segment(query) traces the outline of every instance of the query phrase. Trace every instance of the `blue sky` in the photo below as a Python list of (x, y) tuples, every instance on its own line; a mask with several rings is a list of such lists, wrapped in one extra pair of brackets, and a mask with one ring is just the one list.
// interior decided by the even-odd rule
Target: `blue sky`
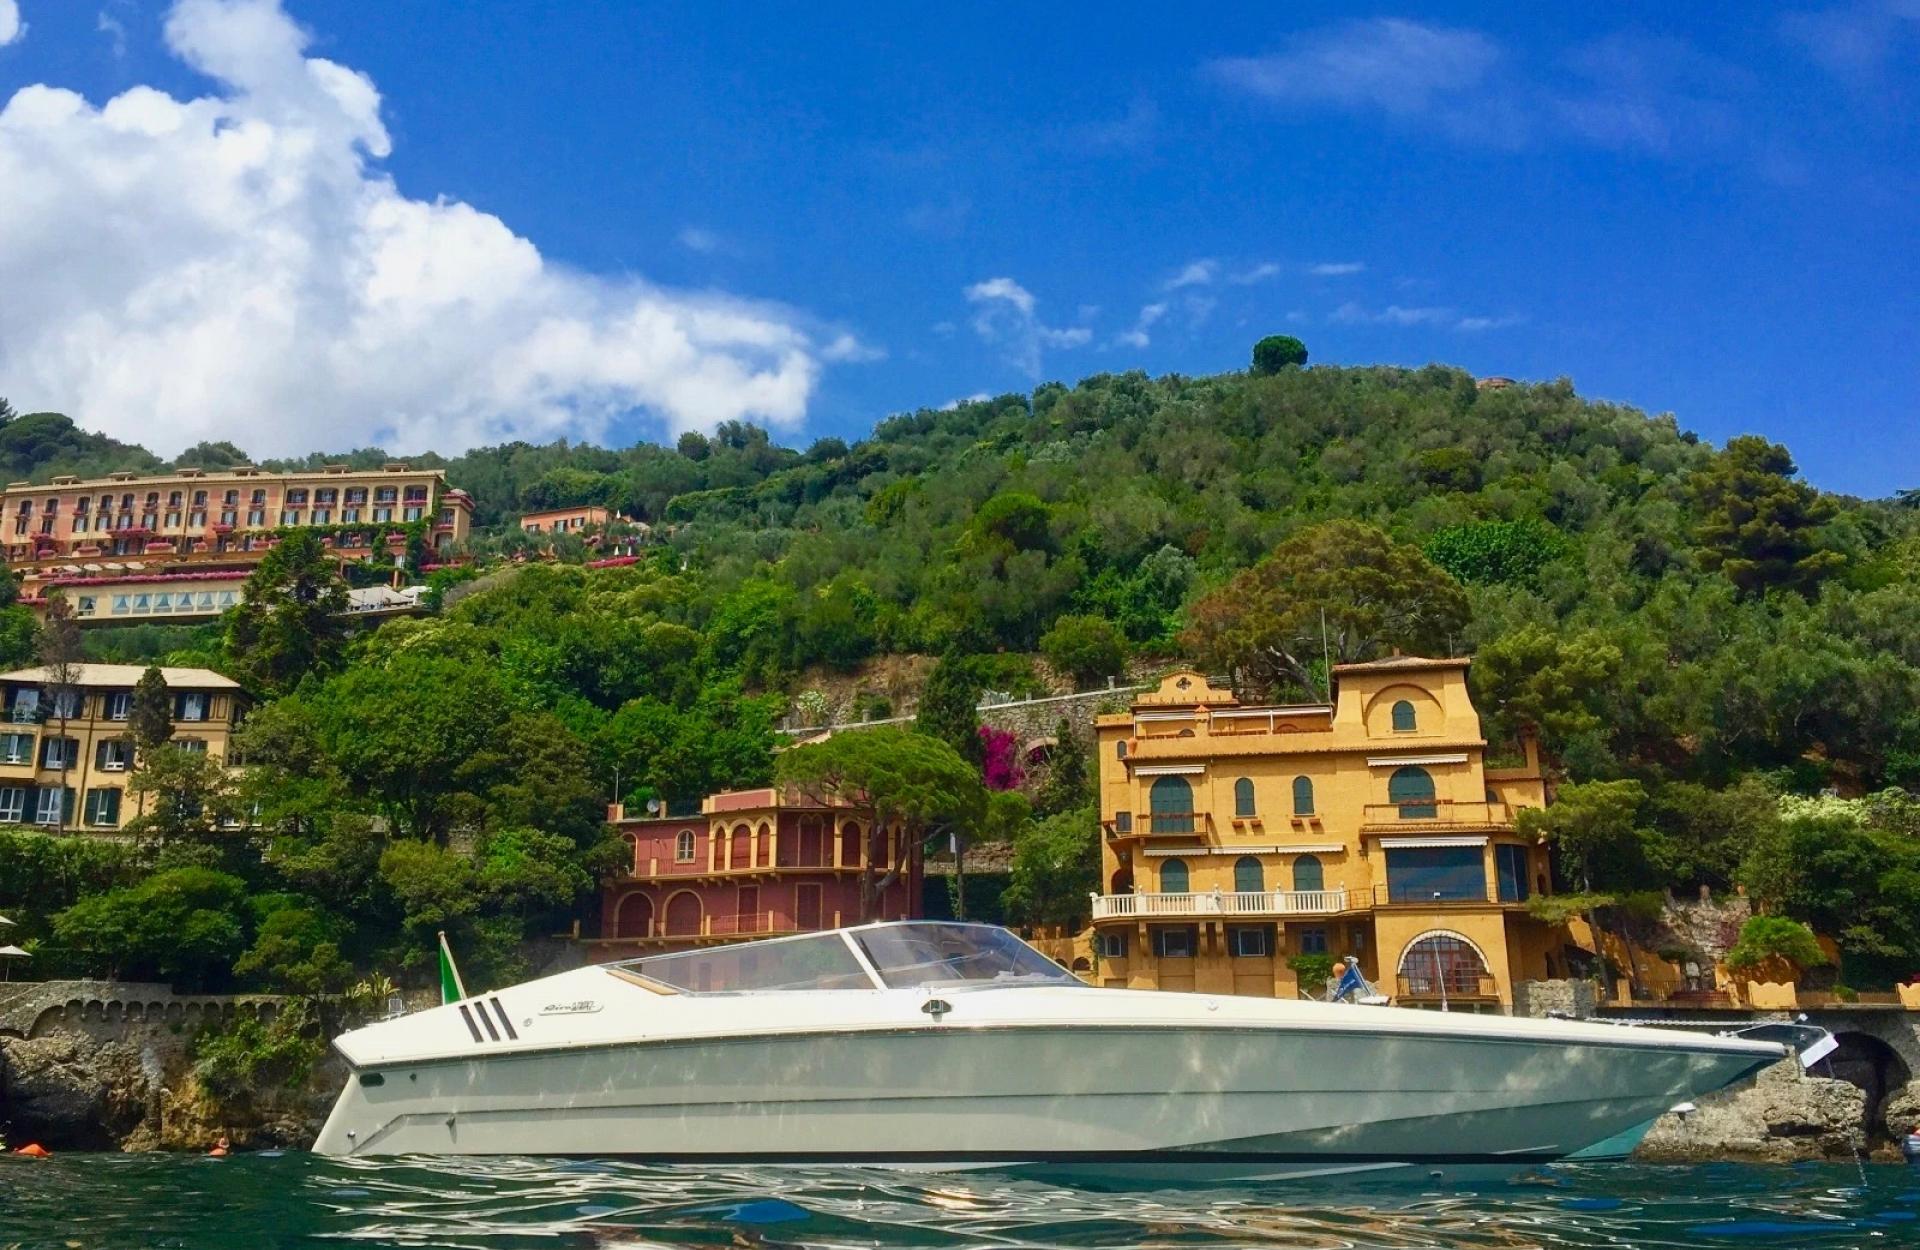
[[(275, 156), (324, 190), (264, 209), (244, 185), (161, 226), (102, 212), (56, 232), (0, 229), (0, 277), (100, 265), (81, 295), (50, 291), (72, 322), (60, 335), (0, 316), (0, 393), (160, 445), (228, 432), (255, 450), (336, 445), (341, 433), (428, 445), (563, 434), (629, 441), (736, 414), (774, 424), (785, 441), (861, 433), (888, 412), (1110, 370), (1199, 373), (1241, 367), (1262, 333), (1297, 333), (1318, 362), (1454, 363), (1480, 374), (1572, 378), (1583, 393), (1668, 412), (1715, 442), (1751, 430), (1788, 443), (1812, 481), (1869, 496), (1920, 483), (1920, 0), (1769, 9), (1753, 6), (930, 6), (877, 18), (871, 6), (285, 0), (17, 0), (25, 29), (0, 49), (0, 100), (36, 83), (78, 92), (91, 110), (142, 86), (176, 101), (240, 97), (190, 151), (162, 147), (147, 197), (196, 195), (180, 177), (250, 118), (356, 152), (356, 174)], [(288, 338), (248, 359), (249, 329), (221, 319), (189, 342), (138, 319), (156, 291), (197, 290), (206, 271), (257, 274), (293, 254), (322, 271), (362, 269), (360, 186), (372, 186), (394, 216), (419, 218), (404, 281), (315, 297), (320, 277), (244, 301)], [(128, 157), (124, 129), (16, 102), (0, 118), (0, 172), (59, 146), (66, 205), (127, 194), (110, 175)], [(294, 97), (283, 43), (297, 23), (307, 64), (331, 63), (378, 93), (377, 108), (319, 78), (347, 124)], [(531, 284), (509, 315), (448, 322), (447, 269), (488, 274), (488, 290)], [(420, 376), (472, 377), (532, 342), (543, 354), (453, 404), (408, 388)], [(110, 377), (99, 361), (138, 339), (148, 353)], [(300, 246), (260, 255), (258, 237), (285, 232)], [(202, 416), (233, 393), (253, 406)]]

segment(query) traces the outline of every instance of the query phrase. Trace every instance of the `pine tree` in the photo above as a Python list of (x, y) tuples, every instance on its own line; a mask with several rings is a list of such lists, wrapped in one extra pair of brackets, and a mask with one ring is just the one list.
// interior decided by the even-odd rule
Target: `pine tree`
[(1068, 719), (1062, 718), (1055, 728), (1055, 744), (1051, 756), (1051, 768), (1036, 800), (1036, 813), (1045, 816), (1071, 811), (1091, 804), (1093, 796), (1085, 747)]
[(130, 733), (141, 754), (148, 754), (169, 741), (173, 731), (172, 696), (160, 667), (150, 665), (143, 673), (132, 691), (129, 724)]
[(1842, 554), (1821, 548), (1818, 531), (1834, 514), (1833, 503), (1805, 483), (1793, 479), (1798, 470), (1786, 448), (1757, 436), (1734, 437), (1710, 466), (1695, 473), (1689, 483), (1701, 515), (1695, 531), (1704, 566), (1719, 570), (1745, 594), (1760, 595), (1773, 588), (1810, 593), (1819, 580), (1845, 563)]
[(979, 765), (982, 753), (977, 706), (982, 687), (974, 666), (967, 657), (950, 651), (940, 659), (929, 676), (921, 695), (915, 725), (917, 731), (945, 742), (967, 759)]
[(289, 692), (308, 672), (328, 672), (338, 664), (345, 642), (347, 592), (330, 555), (311, 531), (295, 529), (273, 548), (248, 578), (243, 588), (243, 601), (229, 616), (225, 643), (236, 677), (256, 692), (275, 696)]

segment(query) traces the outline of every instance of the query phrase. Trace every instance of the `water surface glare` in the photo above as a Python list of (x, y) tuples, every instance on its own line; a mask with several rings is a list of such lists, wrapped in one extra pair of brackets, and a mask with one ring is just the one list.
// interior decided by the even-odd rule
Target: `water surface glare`
[(1893, 1166), (1868, 1168), (1865, 1186), (1852, 1166), (1556, 1167), (1508, 1182), (1429, 1191), (1328, 1182), (1097, 1190), (987, 1174), (892, 1173), (866, 1169), (710, 1169), (517, 1159), (348, 1162), (292, 1153), (215, 1159), (152, 1155), (68, 1155), (42, 1161), (0, 1157), (0, 1250), (271, 1247), (548, 1247), (931, 1248), (1284, 1247), (1304, 1250), (1571, 1247), (1920, 1247), (1920, 1173)]

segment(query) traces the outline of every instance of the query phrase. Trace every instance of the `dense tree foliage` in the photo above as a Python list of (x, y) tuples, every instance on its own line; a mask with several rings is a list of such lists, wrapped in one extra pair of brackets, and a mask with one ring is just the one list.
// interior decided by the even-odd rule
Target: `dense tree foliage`
[[(976, 703), (985, 692), (1037, 693), (1028, 656), (1043, 648), (1078, 680), (1099, 681), (1118, 634), (1130, 663), (1197, 661), (1237, 675), (1249, 694), (1325, 691), (1325, 663), (1404, 650), (1478, 656), (1469, 676), (1496, 752), (1535, 732), (1570, 804), (1553, 831), (1563, 883), (1622, 900), (1652, 888), (1743, 883), (1763, 905), (1841, 937), (1844, 963), (1920, 970), (1912, 857), (1880, 816), (1786, 817), (1779, 797), (1920, 785), (1920, 508), (1827, 495), (1798, 480), (1786, 451), (1754, 438), (1715, 451), (1666, 418), (1579, 399), (1565, 381), (1483, 390), (1458, 369), (1302, 368), (1196, 377), (1119, 374), (887, 418), (858, 442), (824, 439), (800, 453), (743, 424), (626, 449), (518, 443), (416, 460), (474, 493), (486, 528), (532, 506), (602, 502), (653, 526), (637, 564), (593, 570), (551, 564), (439, 583), (446, 607), (259, 673), (246, 635), (222, 662), (266, 697), (245, 735), (255, 773), (236, 800), (259, 808), (271, 853), (221, 868), (320, 917), (346, 918), (339, 953), (355, 964), (426, 957), (421, 935), (443, 921), (465, 942), (502, 952), (595, 863), (598, 806), (609, 797), (678, 799), (773, 777), (773, 727), (794, 694), (891, 656), (943, 656), (925, 692), (900, 707), (963, 757), (978, 749)], [(0, 454), (20, 477), (152, 466), (150, 457), (28, 415), (0, 426)], [(105, 629), (87, 635), (90, 655), (200, 654), (207, 642), (183, 634), (117, 653)], [(0, 605), (0, 652), (31, 660), (31, 632)], [(389, 453), (359, 448), (298, 461), (377, 467)], [(293, 933), (320, 945), (322, 926), (277, 920), (268, 950)], [(296, 964), (275, 953), (248, 964), (255, 979)], [(243, 951), (261, 942), (262, 918), (238, 917)], [(233, 860), (217, 838), (190, 865)], [(189, 455), (210, 465), (240, 449), (202, 446)], [(392, 698), (391, 726), (359, 705)], [(457, 718), (428, 682), (460, 692)], [(1043, 804), (1053, 814), (1084, 808), (1060, 795)]]
[(1252, 567), (1192, 604), (1186, 641), (1199, 659), (1238, 675), (1244, 683), (1269, 694), (1325, 695), (1329, 674), (1325, 665), (1379, 658), (1388, 648), (1426, 655), (1450, 655), (1460, 647), (1468, 617), (1467, 599), (1458, 584), (1414, 547), (1397, 543), (1378, 527), (1336, 519), (1301, 530)]
[(226, 647), (238, 677), (253, 689), (270, 695), (287, 692), (308, 674), (324, 675), (337, 665), (347, 628), (342, 616), (347, 604), (347, 591), (336, 562), (311, 530), (293, 530), (280, 540), (246, 579), (240, 605), (228, 614)]

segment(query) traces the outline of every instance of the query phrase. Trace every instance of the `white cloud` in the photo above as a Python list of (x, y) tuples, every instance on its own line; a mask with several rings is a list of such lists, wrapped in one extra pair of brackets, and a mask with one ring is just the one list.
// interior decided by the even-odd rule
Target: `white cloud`
[(984, 402), (992, 398), (987, 392), (978, 392), (964, 397), (954, 398), (939, 406), (938, 411), (953, 411), (965, 404)]
[(1920, 0), (1867, 0), (1827, 10), (1788, 13), (1779, 19), (1780, 32), (1790, 41), (1800, 45), (1815, 62), (1848, 85), (1858, 88), (1880, 87), (1889, 64), (1909, 53), (1908, 42), (1920, 37)]
[(1228, 282), (1237, 285), (1254, 285), (1268, 280), (1279, 275), (1282, 270), (1279, 264), (1271, 262), (1259, 262), (1228, 276)]
[(1221, 266), (1216, 259), (1206, 258), (1190, 262), (1177, 274), (1163, 285), (1164, 290), (1177, 290), (1185, 287), (1211, 284), (1218, 275)]
[(1346, 276), (1360, 273), (1365, 270), (1365, 264), (1358, 262), (1327, 262), (1315, 264), (1309, 267), (1309, 272), (1316, 276)]
[(1168, 306), (1164, 301), (1142, 306), (1133, 327), (1116, 335), (1114, 343), (1137, 348), (1146, 348), (1151, 344), (1150, 329), (1165, 316)]
[(128, 32), (125, 25), (114, 14), (103, 8), (96, 16), (96, 31), (108, 38), (114, 57), (119, 60), (125, 57), (128, 44)]
[(1328, 319), (1337, 324), (1376, 325), (1399, 327), (1430, 326), (1465, 332), (1476, 332), (1519, 324), (1522, 318), (1515, 316), (1492, 317), (1483, 315), (1463, 316), (1454, 308), (1443, 306), (1406, 306), (1391, 304), (1380, 310), (1370, 310), (1357, 302), (1349, 301), (1339, 306)]
[(1431, 109), (1442, 99), (1481, 84), (1502, 58), (1495, 42), (1475, 31), (1434, 26), (1404, 19), (1382, 18), (1351, 21), (1295, 36), (1282, 51), (1264, 56), (1218, 59), (1208, 67), (1215, 77), (1250, 93), (1281, 101), (1333, 104), (1351, 108), (1368, 107), (1398, 115), (1414, 115)]
[(820, 349), (820, 357), (828, 362), (842, 363), (868, 363), (886, 359), (886, 349), (864, 343), (852, 334), (843, 332), (835, 336)]
[(1010, 362), (1030, 376), (1039, 376), (1044, 348), (1080, 348), (1092, 340), (1092, 330), (1083, 326), (1060, 328), (1047, 326), (1038, 319), (1036, 298), (1013, 278), (996, 276), (965, 288), (964, 297), (976, 306), (972, 327), (983, 340), (1003, 347)]
[(721, 249), (723, 242), (719, 235), (709, 229), (693, 226), (688, 226), (680, 231), (677, 239), (681, 246), (696, 253), (709, 254)]
[(66, 410), (87, 426), (167, 452), (201, 439), (231, 439), (263, 455), (378, 443), (396, 450), (445, 449), (513, 438), (598, 437), (617, 419), (642, 411), (678, 431), (740, 417), (788, 427), (802, 420), (826, 358), (856, 359), (855, 340), (818, 347), (815, 328), (791, 309), (576, 272), (550, 261), (498, 218), (460, 201), (409, 199), (376, 164), (391, 149), (374, 83), (348, 67), (306, 55), (307, 37), (273, 0), (177, 0), (165, 21), (166, 46), (187, 65), (221, 84), (221, 94), (188, 100), (137, 86), (97, 107), (75, 92), (41, 84), (20, 89), (0, 112), (0, 184), (10, 188), (0, 229), (0, 371), (15, 402)]
[[(1482, 32), (1395, 18), (1352, 20), (1298, 34), (1268, 55), (1216, 59), (1203, 72), (1233, 89), (1291, 108), (1327, 108), (1380, 116), (1404, 128), (1435, 131), (1459, 142), (1516, 150), (1556, 139), (1665, 156), (1688, 152), (1749, 152), (1738, 129), (1755, 95), (1753, 79), (1678, 39), (1629, 33), (1610, 35), (1548, 55), (1515, 56)], [(1838, 39), (1841, 57), (1853, 56), (1846, 38)]]
[(0, 47), (16, 41), (25, 33), (25, 27), (21, 20), (16, 0), (0, 0)]

